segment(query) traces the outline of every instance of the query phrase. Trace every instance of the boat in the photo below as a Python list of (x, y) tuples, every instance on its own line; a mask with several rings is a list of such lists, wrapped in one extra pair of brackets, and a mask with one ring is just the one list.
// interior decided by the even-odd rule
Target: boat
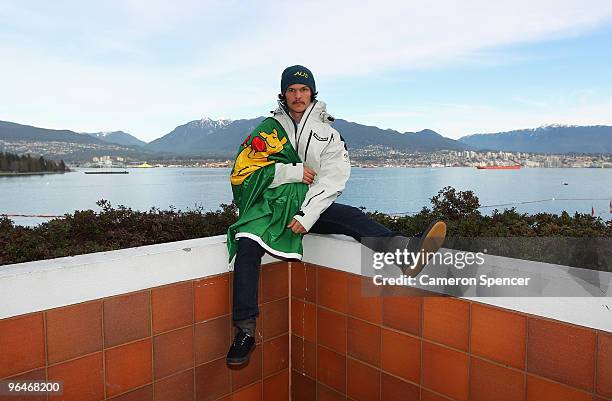
[(476, 166), (477, 169), (493, 169), (510, 170), (514, 170), (519, 169), (522, 167), (519, 165), (508, 165), (510, 166), (502, 165), (493, 165), (489, 166)]
[(85, 174), (129, 174), (129, 172), (125, 170), (121, 171), (87, 171), (83, 173)]
[(133, 168), (155, 168), (156, 166), (148, 164), (147, 162), (143, 162), (142, 164), (131, 166)]

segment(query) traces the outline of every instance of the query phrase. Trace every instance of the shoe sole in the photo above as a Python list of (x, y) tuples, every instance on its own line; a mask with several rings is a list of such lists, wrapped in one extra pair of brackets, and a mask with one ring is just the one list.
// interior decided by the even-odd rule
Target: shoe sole
[(254, 350), (255, 349), (255, 345), (254, 345), (246, 356), (242, 358), (226, 358), (226, 362), (228, 366), (239, 366), (247, 363), (250, 359), (251, 354)]
[(433, 222), (432, 222), (424, 232), (421, 241), (420, 241), (416, 251), (424, 252), (426, 256), (425, 260), (421, 257), (419, 257), (416, 263), (405, 271), (404, 274), (410, 277), (416, 277), (423, 269), (427, 264), (433, 255), (435, 253), (440, 249), (445, 240), (447, 228), (445, 222), (438, 220)]

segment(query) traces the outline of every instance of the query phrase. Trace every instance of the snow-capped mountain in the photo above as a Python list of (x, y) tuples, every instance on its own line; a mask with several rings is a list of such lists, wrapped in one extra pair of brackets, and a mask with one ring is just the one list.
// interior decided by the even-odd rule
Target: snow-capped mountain
[(190, 128), (208, 130), (208, 133), (212, 133), (217, 129), (221, 129), (227, 126), (233, 122), (231, 119), (226, 119), (214, 120), (207, 117), (203, 117), (202, 119), (189, 122), (187, 125)]
[[(162, 151), (188, 155), (199, 155), (232, 157), (238, 146), (259, 123), (265, 117), (259, 117), (254, 119), (240, 120), (212, 120), (208, 118), (192, 121), (178, 127), (163, 137), (149, 143), (145, 148), (154, 151)], [(384, 130), (379, 128), (337, 119), (334, 123), (334, 127), (341, 133), (346, 142), (349, 149), (358, 149), (363, 147), (380, 145), (400, 150), (427, 151), (434, 151), (444, 149), (462, 150), (471, 148), (470, 146), (442, 136), (430, 130), (425, 130), (415, 133), (402, 133), (392, 130)]]
[(558, 153), (612, 153), (612, 126), (584, 126), (552, 124), (530, 129), (524, 129), (498, 133), (476, 134), (465, 136), (459, 139), (460, 142), (470, 145), (477, 149), (488, 150), (495, 150), (523, 152)]
[(195, 120), (179, 126), (169, 133), (147, 144), (145, 148), (154, 151), (163, 151), (191, 155), (228, 156), (234, 153), (238, 145), (256, 126), (264, 117), (245, 120), (231, 120), (227, 119), (217, 120), (213, 120), (209, 118), (203, 118), (199, 120)]

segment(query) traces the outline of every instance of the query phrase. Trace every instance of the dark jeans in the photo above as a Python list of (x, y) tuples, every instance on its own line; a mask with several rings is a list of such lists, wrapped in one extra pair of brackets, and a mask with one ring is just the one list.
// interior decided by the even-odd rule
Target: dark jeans
[[(242, 237), (238, 241), (238, 247), (234, 265), (233, 304), (233, 321), (238, 321), (255, 318), (258, 314), (258, 284), (261, 259), (265, 252), (263, 248), (254, 240)], [(351, 237), (360, 242), (364, 237), (375, 237), (382, 238), (380, 242), (368, 245), (375, 251), (383, 250), (386, 238), (402, 234), (390, 230), (378, 223), (370, 219), (358, 208), (333, 202), (321, 215), (317, 222), (313, 225), (309, 233), (328, 234), (343, 234)]]

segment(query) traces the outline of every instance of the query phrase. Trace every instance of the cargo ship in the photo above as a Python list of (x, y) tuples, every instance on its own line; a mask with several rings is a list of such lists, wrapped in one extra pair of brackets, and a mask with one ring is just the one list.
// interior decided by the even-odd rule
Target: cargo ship
[(519, 165), (512, 165), (508, 166), (500, 165), (493, 165), (491, 166), (476, 166), (477, 169), (494, 169), (513, 170), (519, 169), (522, 167)]
[(85, 174), (129, 174), (129, 172), (124, 170), (125, 171), (87, 171), (83, 173)]

